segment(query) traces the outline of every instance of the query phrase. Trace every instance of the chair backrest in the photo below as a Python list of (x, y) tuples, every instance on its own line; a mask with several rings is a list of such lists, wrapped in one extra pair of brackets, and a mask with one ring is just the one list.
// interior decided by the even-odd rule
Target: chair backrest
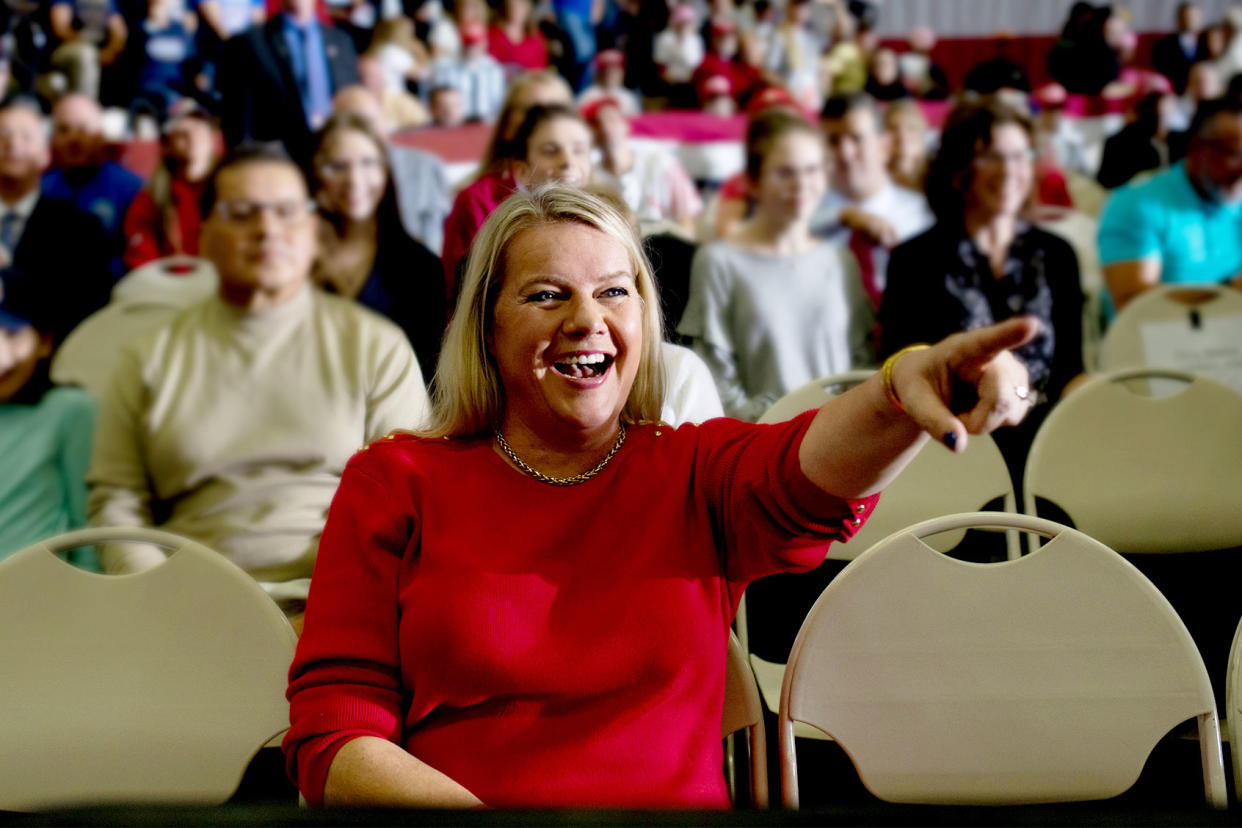
[[(1075, 527), (1122, 553), (1214, 550), (1242, 545), (1242, 512), (1237, 499), (1242, 486), (1242, 396), (1206, 377), (1156, 369), (1132, 369), (1094, 377), (1060, 401), (1044, 421), (1032, 444), (1025, 470), (1026, 513), (1035, 515), (1039, 497), (1051, 501), (1063, 510)], [(1152, 379), (1179, 383), (1183, 390), (1168, 397), (1136, 393), (1128, 383)]]
[(51, 366), (52, 379), (58, 383), (81, 385), (97, 399), (104, 399), (113, 369), (124, 345), (136, 337), (166, 324), (183, 309), (215, 293), (218, 279), (214, 266), (205, 260), (192, 257), (175, 256), (156, 260), (132, 271), (120, 280), (113, 289), (112, 301), (79, 324), (58, 347)]
[[(880, 799), (902, 803), (1011, 804), (1098, 799), (1120, 794), (1136, 781), (1153, 746), (1178, 723), (1198, 719), (1207, 801), (1220, 808), (1227, 802), (1217, 714), (1208, 674), (1190, 635), (1167, 601), (1141, 573), (1119, 555), (1080, 532), (1039, 518), (990, 512), (951, 516), (926, 522), (889, 537), (855, 560), (826, 588), (808, 616), (794, 644), (783, 683), (779, 719), (783, 799), (788, 807), (797, 807), (798, 787), (793, 722), (805, 722), (835, 738), (855, 763), (863, 783)], [(938, 554), (919, 538), (939, 531), (979, 526), (1030, 531), (1053, 539), (1022, 559), (994, 564), (967, 563)]]
[(870, 377), (875, 371), (867, 369), (846, 372), (821, 377), (787, 393), (773, 404), (757, 421), (761, 424), (769, 424), (781, 422), (791, 419), (801, 413), (820, 406), (829, 399), (861, 383)]
[(1225, 719), (1228, 741), (1231, 747), (1235, 800), (1242, 800), (1242, 622), (1240, 622), (1231, 646), (1226, 677), (1226, 702)]
[[(908, 525), (934, 517), (979, 509), (991, 501), (1000, 499), (1006, 511), (1016, 510), (1012, 482), (1004, 459), (990, 435), (971, 435), (962, 454), (955, 454), (930, 441), (885, 490), (869, 520), (849, 542), (830, 546), (829, 558), (848, 561), (865, 551), (871, 544)], [(875, 372), (867, 370), (850, 372), (821, 378), (791, 392), (776, 402), (760, 419), (760, 423), (780, 422), (822, 404), (836, 394), (863, 382)], [(963, 531), (943, 535), (933, 541), (935, 547), (946, 552), (962, 541)], [(1019, 554), (1015, 538), (1010, 538), (1010, 558)]]
[[(21, 551), (0, 562), (0, 693), (0, 810), (28, 811), (79, 804), (124, 803), (218, 803), (229, 799), (254, 753), (289, 727), (284, 692), (297, 638), (283, 614), (252, 578), (220, 555), (196, 543), (165, 532), (134, 528), (101, 528), (67, 533)], [(76, 569), (53, 553), (96, 543), (123, 541), (153, 543), (175, 551), (165, 563), (141, 574), (108, 577)]]
[(750, 800), (756, 808), (767, 809), (769, 800), (766, 749), (766, 732), (764, 722), (764, 709), (755, 676), (750, 667), (745, 650), (736, 635), (731, 634), (729, 640), (725, 692), (722, 722), (722, 736), (726, 737), (742, 730), (746, 731), (749, 750), (750, 790)]
[(1100, 349), (1100, 370), (1107, 371), (1148, 366), (1156, 366), (1204, 374), (1242, 392), (1242, 374), (1235, 368), (1242, 353), (1242, 293), (1220, 285), (1188, 285), (1166, 284), (1145, 291), (1129, 303), (1117, 316), (1105, 333)]

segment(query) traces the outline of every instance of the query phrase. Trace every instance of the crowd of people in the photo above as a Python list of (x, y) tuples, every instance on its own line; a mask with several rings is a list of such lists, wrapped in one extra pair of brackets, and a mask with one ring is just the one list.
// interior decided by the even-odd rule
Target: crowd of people
[[(717, 730), (725, 637), (743, 587), (760, 576), (810, 568), (865, 519), (877, 493), (927, 437), (960, 451), (971, 434), (994, 433), (1016, 482), (1038, 423), (1084, 375), (1084, 294), (1075, 247), (1038, 224), (1049, 209), (1099, 212), (1098, 252), (1111, 313), (1159, 282), (1242, 282), (1242, 7), (1210, 26), (1189, 2), (1143, 64), (1123, 6), (1076, 3), (1047, 61), (1052, 82), (1035, 86), (1003, 49), (955, 85), (937, 61), (935, 33), (921, 25), (896, 47), (877, 42), (875, 6), (854, 0), (551, 0), (352, 2), (225, 0), (56, 0), (5, 9), (0, 44), (0, 426), (0, 556), (83, 524), (158, 526), (205, 543), (257, 578), (305, 636), (292, 675), (289, 769), (312, 803), (724, 805)], [(631, 120), (650, 108), (745, 116), (744, 167), (722, 182), (694, 181), (671, 151), (632, 139)], [(474, 175), (453, 189), (441, 159), (400, 142), (401, 130), (457, 126), (473, 119), (490, 125), (491, 139)], [(782, 395), (822, 375), (880, 367), (872, 381), (782, 428), (750, 426)], [(131, 138), (156, 126), (160, 161), (145, 179), (118, 162), (105, 134), (106, 113), (120, 110)], [(73, 553), (76, 565), (109, 573), (140, 573), (163, 560), (158, 549), (122, 544)], [(1093, 143), (1067, 104), (1085, 94), (1129, 114)], [(926, 101), (950, 107), (943, 123), (928, 123)], [(661, 642), (632, 628), (634, 612)]]

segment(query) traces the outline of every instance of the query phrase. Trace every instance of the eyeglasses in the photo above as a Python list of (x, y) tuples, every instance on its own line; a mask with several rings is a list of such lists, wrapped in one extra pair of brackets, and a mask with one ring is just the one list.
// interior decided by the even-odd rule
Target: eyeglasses
[(223, 220), (238, 223), (248, 223), (253, 221), (263, 213), (268, 211), (281, 224), (291, 224), (305, 218), (317, 208), (311, 199), (289, 199), (272, 202), (263, 202), (242, 200), (217, 202), (214, 207), (214, 213)]
[(324, 178), (337, 178), (343, 176), (352, 170), (356, 170), (360, 172), (370, 172), (378, 170), (385, 170), (386, 166), (380, 158), (362, 158), (348, 161), (330, 161), (320, 164), (319, 169), (320, 175)]
[(975, 159), (975, 163), (980, 166), (1000, 167), (1006, 164), (1022, 165), (1032, 163), (1035, 158), (1034, 150), (1029, 149), (1024, 151), (1012, 153), (1002, 153), (991, 151), (980, 153)]

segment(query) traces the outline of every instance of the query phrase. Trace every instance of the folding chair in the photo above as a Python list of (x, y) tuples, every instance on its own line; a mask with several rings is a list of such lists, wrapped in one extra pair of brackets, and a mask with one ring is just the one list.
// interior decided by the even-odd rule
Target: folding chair
[[(29, 811), (89, 804), (122, 803), (214, 804), (228, 800), (256, 752), (288, 729), (288, 709), (284, 694), (297, 637), (282, 612), (250, 576), (207, 547), (165, 532), (136, 528), (99, 528), (66, 533), (25, 549), (0, 562), (0, 664), (0, 810)], [(175, 551), (165, 563), (139, 575), (109, 576), (79, 571), (54, 553), (91, 544), (120, 541), (150, 542)]]
[(1242, 798), (1242, 623), (1240, 623), (1232, 643), (1228, 664), (1226, 682), (1226, 708), (1225, 717), (1226, 731), (1231, 749), (1235, 801)]
[[(754, 808), (767, 809), (769, 801), (767, 769), (766, 736), (763, 707), (756, 680), (738, 637), (731, 634), (729, 642), (725, 692), (722, 722), (722, 737), (730, 737), (745, 729), (747, 737), (749, 774), (749, 800)], [(726, 759), (731, 789), (736, 790), (736, 742), (733, 741), (726, 755)]]
[[(1026, 513), (1035, 516), (1047, 500), (1066, 513), (1073, 526), (1122, 553), (1216, 550), (1242, 545), (1242, 511), (1237, 500), (1242, 484), (1242, 395), (1208, 378), (1175, 371), (1137, 368), (1093, 377), (1059, 402), (1044, 421), (1032, 444), (1025, 470)], [(1171, 396), (1153, 396), (1132, 390), (1132, 383), (1155, 380), (1180, 386), (1182, 390)]]
[[(1134, 784), (1155, 744), (1174, 727), (1192, 718), (1197, 722), (1206, 801), (1220, 809), (1227, 803), (1218, 719), (1208, 675), (1193, 641), (1171, 606), (1139, 571), (1110, 549), (1076, 530), (1042, 519), (999, 513), (973, 513), (933, 519), (892, 535), (849, 564), (821, 595), (798, 634), (784, 678), (779, 715), (782, 795), (787, 808), (800, 802), (793, 725), (802, 721), (839, 741), (871, 793), (889, 802), (941, 804), (1014, 804), (1091, 800), (1118, 795)], [(939, 554), (920, 539), (936, 532), (981, 527), (1039, 533), (1052, 540), (1023, 559), (993, 564), (971, 564)]]
[(1242, 351), (1242, 293), (1227, 287), (1212, 284), (1195, 285), (1165, 284), (1145, 291), (1125, 306), (1105, 333), (1100, 350), (1100, 370), (1107, 371), (1153, 366), (1205, 374), (1242, 393), (1242, 376), (1234, 368)]

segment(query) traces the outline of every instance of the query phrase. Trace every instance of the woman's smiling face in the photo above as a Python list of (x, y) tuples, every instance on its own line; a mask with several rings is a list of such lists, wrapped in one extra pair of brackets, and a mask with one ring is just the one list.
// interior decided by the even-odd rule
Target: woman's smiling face
[(493, 310), (489, 344), (504, 389), (506, 405), (505, 422), (519, 421), (537, 433), (557, 434), (572, 431), (587, 437), (609, 436), (615, 430), (635, 379), (641, 357), (643, 313), (632, 263), (624, 246), (605, 233), (582, 224), (566, 222), (538, 226), (519, 233), (509, 244), (504, 261), (504, 277)]

